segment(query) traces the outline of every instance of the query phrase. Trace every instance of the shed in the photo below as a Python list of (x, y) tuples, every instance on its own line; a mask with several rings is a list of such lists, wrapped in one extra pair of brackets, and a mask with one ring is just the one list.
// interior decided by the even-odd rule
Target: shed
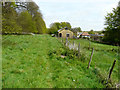
[(58, 31), (58, 37), (64, 38), (68, 37), (69, 38), (73, 38), (73, 32), (71, 31), (66, 27), (64, 28), (63, 28), (59, 30)]

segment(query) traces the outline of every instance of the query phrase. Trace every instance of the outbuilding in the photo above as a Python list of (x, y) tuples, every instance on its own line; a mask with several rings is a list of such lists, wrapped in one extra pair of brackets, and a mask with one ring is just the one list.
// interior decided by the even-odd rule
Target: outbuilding
[(90, 38), (90, 34), (87, 33), (89, 32), (84, 32), (81, 34), (82, 38)]
[(59, 30), (58, 31), (58, 37), (65, 38), (69, 37), (67, 38), (73, 38), (73, 32), (71, 31), (66, 27), (64, 28), (63, 28)]

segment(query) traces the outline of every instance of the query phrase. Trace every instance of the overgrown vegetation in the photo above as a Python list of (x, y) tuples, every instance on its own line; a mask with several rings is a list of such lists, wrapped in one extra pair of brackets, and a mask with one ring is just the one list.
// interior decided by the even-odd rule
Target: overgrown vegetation
[[(48, 35), (34, 35), (36, 36), (28, 35), (21, 35), (17, 36), (13, 35), (6, 35), (8, 36), (3, 36), (3, 40), (2, 63), (2, 80), (3, 82), (2, 87), (5, 88), (105, 88), (106, 86), (106, 79), (108, 75), (109, 69), (114, 59), (117, 59), (117, 56), (116, 51), (107, 51), (107, 49), (113, 49), (111, 48), (117, 49), (117, 47), (106, 45), (94, 43), (91, 43), (91, 48), (94, 47), (96, 51), (95, 52), (93, 56), (93, 59), (89, 70), (88, 71), (87, 67), (91, 52), (91, 50), (88, 50), (88, 42), (89, 41), (80, 39), (81, 40), (75, 40), (75, 44), (81, 43), (81, 56), (79, 60), (77, 56), (79, 52), (71, 50), (70, 50), (63, 45), (57, 38), (51, 37)], [(118, 80), (117, 78), (118, 72), (117, 65), (116, 65), (112, 74), (112, 81), (109, 87), (115, 87), (115, 82), (119, 81)]]

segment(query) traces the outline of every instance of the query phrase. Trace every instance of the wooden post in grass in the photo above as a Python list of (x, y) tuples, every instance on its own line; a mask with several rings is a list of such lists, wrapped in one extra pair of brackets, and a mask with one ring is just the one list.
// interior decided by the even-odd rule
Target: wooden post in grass
[(68, 47), (70, 43), (70, 42), (69, 40), (68, 43)]
[(62, 44), (62, 39), (60, 39), (61, 41)]
[(65, 43), (63, 41), (63, 37), (62, 39), (62, 43)]
[(74, 40), (73, 42), (73, 47), (74, 45)]
[(73, 50), (74, 52), (74, 48), (75, 44), (73, 40), (73, 42)]
[(94, 47), (91, 54), (90, 60), (88, 64), (88, 67), (87, 68), (89, 69), (92, 58), (94, 50)]
[(116, 63), (116, 60), (114, 60), (114, 61), (109, 73), (108, 80), (110, 79), (113, 69)]
[(63, 42), (66, 47), (66, 39), (63, 39)]
[(66, 47), (68, 43), (68, 37), (66, 37)]
[(91, 47), (91, 42), (89, 40), (89, 51)]
[(78, 58), (80, 58), (80, 44), (79, 42), (78, 49)]

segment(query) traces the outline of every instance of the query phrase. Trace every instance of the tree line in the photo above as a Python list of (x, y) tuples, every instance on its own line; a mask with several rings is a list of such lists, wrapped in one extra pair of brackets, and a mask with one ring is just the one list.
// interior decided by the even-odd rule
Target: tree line
[(120, 2), (119, 0), (118, 5), (116, 8), (113, 8), (112, 12), (107, 14), (107, 16), (105, 16), (105, 23), (106, 27), (105, 28), (105, 32), (104, 41), (110, 44), (117, 45), (119, 44), (120, 46)]
[(58, 30), (66, 27), (70, 30), (75, 33), (80, 32), (82, 31), (80, 27), (78, 27), (72, 28), (71, 24), (68, 22), (55, 22), (50, 24), (50, 28), (48, 28), (48, 33), (51, 34), (57, 34)]
[(8, 34), (19, 33), (19, 34), (24, 32), (29, 33), (36, 33), (40, 34), (47, 33), (47, 30), (46, 25), (43, 19), (42, 13), (40, 12), (39, 8), (35, 2), (5, 2), (5, 6), (4, 7), (2, 3), (2, 34)]

